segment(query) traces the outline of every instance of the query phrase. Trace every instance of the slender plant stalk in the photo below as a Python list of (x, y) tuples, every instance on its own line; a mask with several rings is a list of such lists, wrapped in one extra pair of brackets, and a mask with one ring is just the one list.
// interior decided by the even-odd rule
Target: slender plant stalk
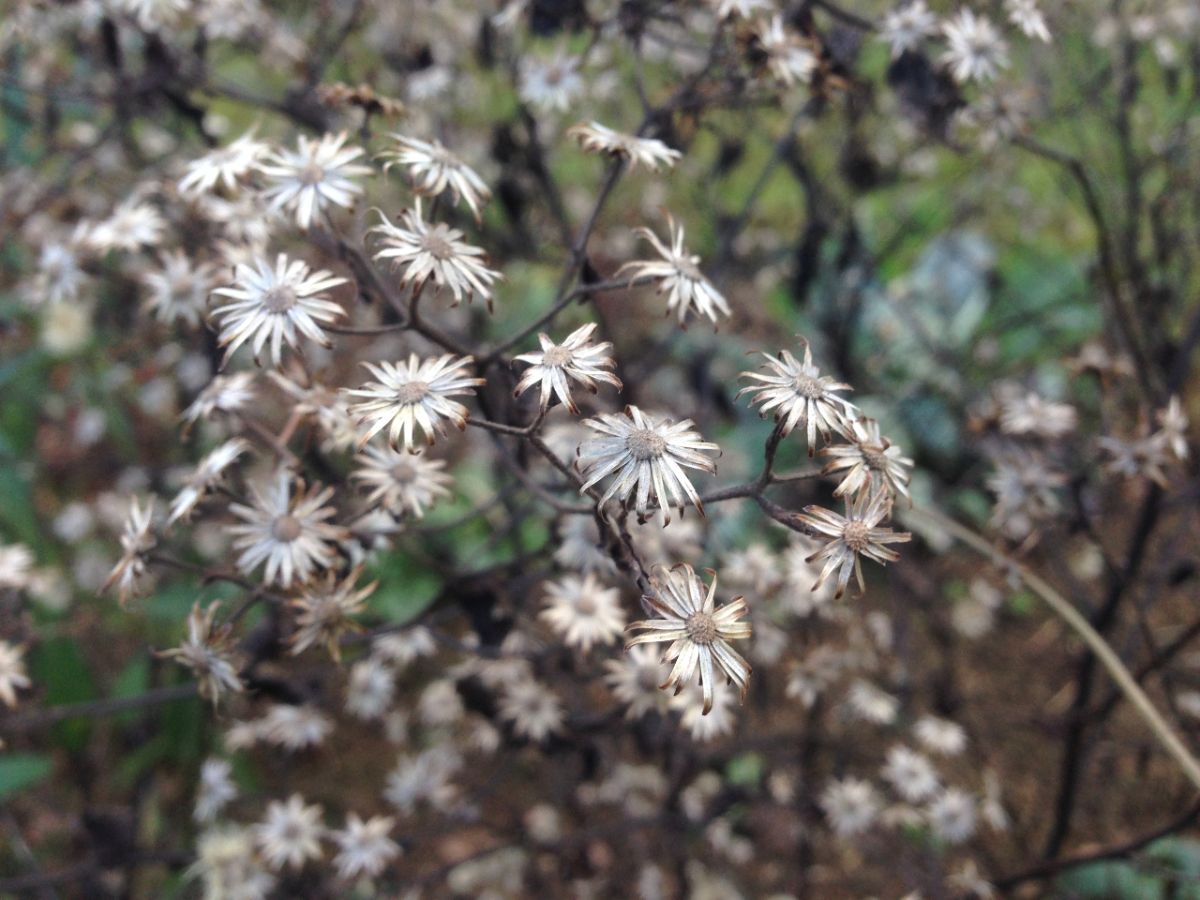
[(1119, 688), (1141, 716), (1164, 749), (1176, 760), (1194, 786), (1200, 789), (1200, 764), (1156, 708), (1118, 656), (1104, 639), (1075, 607), (1042, 578), (994, 546), (977, 533), (935, 510), (915, 507), (908, 512), (918, 518), (922, 517), (1005, 569), (1016, 573), (1032, 591), (1047, 603), (1050, 607), (1085, 643), (1105, 667)]

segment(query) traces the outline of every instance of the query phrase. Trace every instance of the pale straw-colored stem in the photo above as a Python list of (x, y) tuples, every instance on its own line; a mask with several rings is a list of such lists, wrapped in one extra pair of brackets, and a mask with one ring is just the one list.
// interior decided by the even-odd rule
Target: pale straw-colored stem
[(1062, 619), (1084, 642), (1100, 661), (1122, 692), (1142, 718), (1163, 748), (1180, 766), (1193, 785), (1200, 789), (1200, 764), (1156, 708), (1118, 656), (1104, 639), (1074, 606), (1041, 577), (994, 546), (979, 534), (937, 511), (927, 508), (913, 507), (907, 515), (923, 518), (1003, 568), (1014, 573)]

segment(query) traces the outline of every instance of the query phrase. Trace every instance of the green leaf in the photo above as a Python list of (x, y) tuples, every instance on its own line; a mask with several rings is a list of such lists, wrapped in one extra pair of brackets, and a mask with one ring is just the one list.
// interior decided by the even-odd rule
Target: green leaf
[(764, 774), (763, 759), (758, 753), (749, 752), (738, 755), (729, 760), (726, 770), (726, 776), (729, 783), (734, 786), (751, 788), (758, 786)]
[[(144, 656), (139, 656), (126, 665), (114, 681), (111, 696), (120, 698), (136, 696), (143, 693), (149, 688), (150, 678), (150, 666), (149, 659)], [(122, 724), (126, 724), (137, 719), (140, 713), (134, 709), (114, 717), (116, 721)]]
[(18, 472), (16, 465), (8, 461), (0, 460), (0, 523), (6, 526), (18, 540), (36, 547), (42, 543), (28, 483)]
[(0, 799), (8, 796), (42, 781), (49, 776), (53, 768), (53, 761), (47, 754), (8, 754), (0, 758)]
[[(45, 641), (34, 650), (31, 660), (34, 680), (45, 687), (47, 706), (53, 706), (86, 702), (97, 697), (95, 685), (80, 647), (73, 638), (59, 637)], [(86, 744), (91, 725), (86, 719), (71, 719), (58, 724), (54, 730), (60, 742), (70, 750), (80, 750)]]
[(369, 601), (372, 608), (385, 617), (391, 624), (402, 624), (415, 618), (431, 604), (440, 591), (441, 581), (423, 566), (404, 553), (394, 552), (383, 558), (376, 566), (373, 574), (379, 581), (379, 585)]

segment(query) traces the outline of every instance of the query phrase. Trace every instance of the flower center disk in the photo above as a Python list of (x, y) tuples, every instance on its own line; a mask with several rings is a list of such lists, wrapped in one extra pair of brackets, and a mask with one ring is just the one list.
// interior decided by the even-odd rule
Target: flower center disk
[(555, 346), (546, 351), (543, 356), (543, 364), (547, 366), (561, 368), (569, 365), (572, 360), (572, 355), (570, 351), (563, 347), (559, 346)]
[(265, 309), (272, 313), (279, 314), (285, 313), (296, 305), (297, 297), (294, 291), (286, 285), (279, 285), (269, 289), (263, 296), (262, 303)]
[(850, 549), (860, 553), (869, 547), (870, 528), (865, 522), (856, 520), (846, 524), (843, 530), (843, 540)]
[(419, 402), (429, 393), (429, 385), (423, 381), (415, 380), (399, 386), (396, 390), (396, 402), (401, 405), (411, 405)]
[(271, 528), (272, 537), (276, 540), (283, 543), (289, 543), (297, 539), (300, 535), (302, 530), (300, 522), (293, 516), (289, 514), (285, 514), (274, 519)]
[(697, 612), (690, 615), (685, 621), (685, 629), (690, 640), (697, 644), (707, 645), (713, 643), (717, 636), (717, 629), (712, 615), (704, 612)]
[(626, 439), (626, 445), (629, 452), (635, 459), (642, 460), (655, 459), (663, 456), (666, 448), (666, 441), (661, 436), (651, 429), (638, 429), (631, 432)]

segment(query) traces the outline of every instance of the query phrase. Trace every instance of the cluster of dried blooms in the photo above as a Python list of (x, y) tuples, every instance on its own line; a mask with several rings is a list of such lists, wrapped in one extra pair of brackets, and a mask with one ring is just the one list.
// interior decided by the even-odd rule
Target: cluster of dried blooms
[[(291, 20), (256, 0), (86, 0), (21, 4), (0, 27), (0, 48), (18, 56), (28, 118), (73, 92), (109, 118), (74, 122), (52, 151), (65, 172), (21, 171), (0, 181), (0, 201), (17, 249), (15, 336), (64, 371), (46, 405), (63, 460), (107, 466), (76, 499), (45, 486), (68, 565), (14, 540), (0, 545), (0, 591), (13, 622), (0, 625), (0, 702), (12, 710), (39, 691), (24, 659), (43, 639), (26, 610), (70, 611), (73, 586), (101, 589), (104, 621), (163, 623), (164, 596), (187, 596), (148, 663), (168, 692), (182, 673), (207, 702), (188, 794), (192, 822), (171, 821), (160, 860), (211, 900), (297, 896), (740, 896), (886, 888), (901, 896), (990, 896), (991, 840), (1008, 833), (1014, 816), (984, 742), (953, 717), (965, 706), (952, 685), (929, 691), (911, 651), (909, 592), (931, 576), (895, 574), (910, 534), (893, 519), (938, 497), (889, 433), (899, 420), (882, 392), (856, 405), (829, 327), (781, 337), (758, 295), (787, 276), (777, 260), (758, 268), (738, 233), (782, 160), (813, 190), (794, 147), (799, 124), (854, 90), (856, 55), (882, 52), (887, 80), (937, 141), (975, 129), (985, 149), (1028, 138), (1030, 113), (1010, 75), (1017, 46), (1035, 56), (1052, 32), (1036, 0), (934, 10), (923, 0), (871, 5), (869, 19), (834, 4), (738, 0), (666, 5), (512, 2), (483, 14), (472, 4), (333, 3), (336, 23)], [(1190, 454), (1182, 383), (1149, 383), (1135, 426), (1086, 432), (1078, 407), (1015, 378), (978, 392), (970, 421), (996, 540), (1026, 556), (1096, 498), (1079, 487), (1088, 471), (1166, 491)], [(705, 120), (764, 108), (793, 121), (739, 217), (696, 202)], [(976, 573), (948, 616), (956, 636), (976, 642), (1004, 616), (1013, 584)], [(300, 86), (268, 93), (227, 81), (209, 43), (295, 73)], [(1160, 58), (1200, 25), (1182, 6), (1131, 22)], [(1136, 381), (1138, 363), (1094, 343), (1072, 361), (1100, 386)], [(859, 849), (903, 854), (911, 871), (855, 880)], [(1092, 534), (1071, 566), (1084, 582), (1109, 562)], [(116, 564), (83, 548), (99, 523), (118, 532)], [(101, 69), (92, 80), (71, 80), (71, 54)], [(358, 68), (346, 46), (362, 46), (384, 69)], [(879, 141), (916, 144), (911, 122)], [(334, 59), (361, 85), (332, 81)], [(153, 124), (164, 109), (179, 117), (176, 130)], [(716, 481), (718, 459), (741, 477)], [(763, 364), (738, 373), (751, 350)]]

